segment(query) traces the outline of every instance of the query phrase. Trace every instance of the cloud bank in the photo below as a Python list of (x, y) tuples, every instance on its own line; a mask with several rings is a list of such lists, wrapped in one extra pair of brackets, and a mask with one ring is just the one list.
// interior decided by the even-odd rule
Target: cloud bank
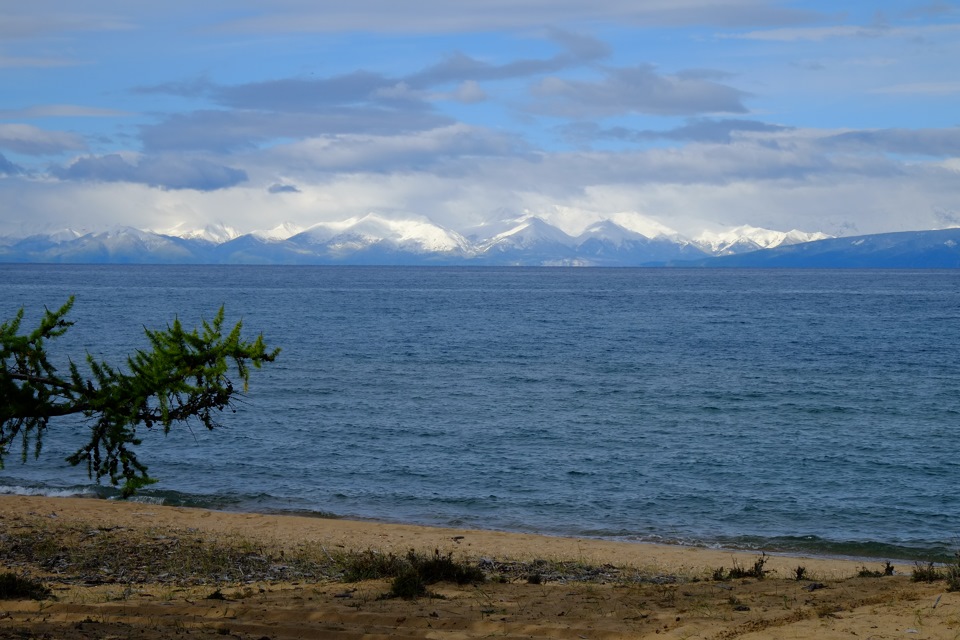
[(201, 10), (181, 0), (152, 7), (97, 0), (82, 4), (48, 0), (0, 10), (0, 76), (8, 90), (0, 109), (0, 233), (33, 225), (94, 227), (122, 222), (150, 228), (199, 228), (223, 220), (243, 233), (290, 222), (303, 226), (375, 213), (425, 217), (458, 231), (534, 212), (574, 233), (596, 220), (636, 213), (689, 234), (741, 225), (846, 234), (953, 225), (960, 200), (960, 129), (957, 81), (943, 61), (960, 57), (960, 13), (955, 2), (905, 3), (881, 14), (852, 1), (826, 7), (775, 0), (604, 0), (422, 1), (415, 11), (390, 0), (317, 3), (300, 0), (214, 0)]

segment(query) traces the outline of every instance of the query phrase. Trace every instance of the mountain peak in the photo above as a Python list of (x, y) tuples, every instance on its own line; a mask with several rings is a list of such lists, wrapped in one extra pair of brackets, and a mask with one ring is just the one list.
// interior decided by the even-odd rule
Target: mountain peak
[[(720, 231), (705, 232), (692, 241), (642, 213), (626, 212), (599, 218), (595, 212), (559, 209), (542, 216), (528, 212), (516, 217), (507, 216), (476, 228), (469, 239), (420, 215), (371, 212), (339, 220), (321, 222), (304, 229), (287, 222), (270, 230), (238, 235), (236, 230), (223, 224), (212, 224), (200, 229), (189, 229), (184, 223), (162, 234), (125, 227), (81, 236), (74, 230), (20, 239), (5, 238), (0, 247), (0, 262), (77, 261), (125, 262), (189, 261), (193, 263), (314, 264), (448, 264), (527, 265), (591, 265), (624, 266), (675, 264), (798, 244), (829, 237), (820, 232), (777, 231), (744, 225)], [(565, 231), (586, 220), (591, 222), (575, 237)], [(561, 220), (567, 227), (556, 226)]]
[(259, 230), (255, 231), (250, 234), (260, 239), (270, 241), (280, 241), (285, 240), (304, 231), (302, 227), (290, 222), (284, 222), (273, 228), (268, 230)]
[(694, 238), (693, 242), (710, 253), (717, 255), (729, 255), (764, 249), (771, 249), (777, 247), (826, 239), (833, 237), (821, 232), (804, 232), (795, 229), (787, 232), (777, 231), (746, 225), (742, 225), (717, 232), (705, 231)]
[(216, 244), (220, 244), (235, 239), (241, 235), (239, 231), (234, 228), (219, 222), (208, 224), (201, 228), (190, 227), (187, 222), (180, 222), (168, 230), (164, 231), (156, 231), (154, 233), (191, 240), (202, 240)]

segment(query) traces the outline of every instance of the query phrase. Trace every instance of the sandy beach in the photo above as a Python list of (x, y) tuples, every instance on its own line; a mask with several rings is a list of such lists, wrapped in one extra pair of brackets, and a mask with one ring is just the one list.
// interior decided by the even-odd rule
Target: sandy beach
[[(247, 638), (463, 638), (486, 637), (543, 638), (960, 638), (960, 593), (948, 592), (946, 582), (913, 582), (913, 565), (894, 565), (894, 575), (882, 577), (884, 562), (771, 555), (763, 559), (764, 577), (715, 578), (735, 567), (754, 567), (760, 554), (695, 548), (292, 516), (224, 512), (89, 499), (0, 496), (0, 538), (4, 547), (0, 570), (36, 578), (51, 588), (52, 597), (44, 600), (0, 600), (0, 637), (39, 638), (173, 637), (181, 635)], [(298, 574), (291, 569), (309, 555), (322, 563), (352, 552), (401, 556), (411, 550), (447, 557), (482, 568), (487, 580), (473, 584), (438, 583), (430, 586), (428, 595), (414, 599), (383, 597), (390, 589), (389, 579), (346, 581), (343, 576)], [(205, 557), (222, 548), (238, 549), (260, 569), (236, 573), (220, 570), (151, 573), (149, 553), (185, 567), (197, 556)], [(94, 561), (87, 547), (107, 553)]]

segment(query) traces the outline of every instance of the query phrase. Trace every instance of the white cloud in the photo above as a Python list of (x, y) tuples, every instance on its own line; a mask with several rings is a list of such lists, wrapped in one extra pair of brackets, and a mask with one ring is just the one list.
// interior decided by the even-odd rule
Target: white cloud
[[(834, 141), (837, 132), (798, 130), (758, 132), (732, 142), (690, 144), (680, 149), (653, 149), (617, 152), (513, 153), (509, 143), (462, 125), (405, 137), (350, 136), (306, 141), (235, 157), (236, 167), (248, 174), (248, 181), (214, 191), (152, 189), (131, 182), (47, 181), (10, 176), (0, 181), (0, 219), (8, 225), (81, 221), (88, 226), (114, 219), (149, 228), (169, 228), (183, 222), (197, 228), (225, 219), (241, 232), (270, 228), (287, 221), (303, 226), (376, 212), (421, 215), (460, 232), (491, 219), (521, 215), (525, 211), (541, 214), (574, 233), (601, 217), (639, 215), (688, 235), (724, 226), (749, 225), (780, 230), (824, 231), (831, 234), (864, 233), (942, 226), (937, 214), (960, 202), (960, 187), (953, 158), (907, 163), (894, 157), (861, 153), (859, 139), (852, 150)], [(868, 144), (918, 144), (895, 133), (889, 141), (882, 135)], [(122, 170), (129, 173), (136, 159), (130, 158)], [(297, 185), (279, 190), (275, 185)]]
[(459, 124), (418, 133), (390, 135), (344, 135), (316, 138), (276, 146), (267, 153), (272, 160), (284, 166), (297, 167), (312, 171), (353, 173), (358, 172), (371, 173), (433, 169), (443, 173), (455, 170), (458, 164), (482, 156), (517, 156), (517, 141), (511, 137), (481, 129)]
[[(118, 3), (114, 0), (40, 0), (0, 10), (18, 18), (0, 25), (11, 32), (0, 50), (0, 68), (9, 89), (0, 116), (0, 209), (0, 223), (86, 218), (88, 225), (122, 222), (167, 229), (181, 222), (197, 228), (222, 220), (245, 232), (291, 221), (301, 226), (374, 212), (419, 214), (458, 230), (498, 217), (540, 211), (572, 229), (603, 217), (633, 214), (692, 234), (717, 225), (867, 231), (940, 224), (930, 211), (956, 211), (958, 136), (948, 99), (960, 93), (952, 68), (960, 27), (941, 3), (869, 22), (869, 10), (849, 0), (829, 7), (830, 16), (802, 9), (810, 4), (780, 0), (467, 0), (421, 0), (416, 7), (390, 0), (211, 0), (198, 12), (196, 2)], [(24, 156), (62, 155), (49, 171)], [(22, 124), (31, 118), (54, 118), (51, 130)], [(66, 70), (57, 67), (81, 60), (97, 63)], [(866, 26), (838, 24), (838, 20), (861, 20)], [(63, 164), (64, 153), (84, 155)]]
[(84, 140), (78, 135), (66, 132), (45, 130), (32, 125), (20, 124), (0, 124), (0, 148), (26, 155), (54, 155), (69, 150), (80, 150), (86, 148)]

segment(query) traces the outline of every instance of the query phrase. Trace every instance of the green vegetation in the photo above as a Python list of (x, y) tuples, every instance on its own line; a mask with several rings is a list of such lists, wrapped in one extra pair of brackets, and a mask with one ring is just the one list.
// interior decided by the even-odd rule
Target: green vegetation
[(932, 562), (924, 563), (916, 562), (912, 575), (913, 582), (934, 582), (944, 580), (947, 582), (948, 591), (955, 592), (960, 590), (960, 551), (958, 551), (953, 562), (947, 564), (941, 567)]
[(762, 553), (755, 561), (753, 566), (749, 569), (742, 566), (734, 559), (733, 567), (728, 571), (723, 566), (713, 571), (712, 578), (716, 581), (723, 581), (733, 579), (739, 579), (751, 577), (760, 580), (764, 578), (769, 571), (764, 568), (768, 558), (765, 553)]
[(875, 578), (885, 577), (894, 575), (894, 566), (890, 561), (886, 561), (884, 567), (880, 570), (871, 570), (864, 566), (858, 571), (858, 577)]
[(485, 581), (485, 575), (479, 567), (467, 563), (453, 560), (452, 554), (443, 555), (437, 550), (431, 555), (410, 550), (405, 557), (368, 551), (345, 556), (344, 579), (350, 581), (381, 578), (392, 578), (391, 589), (385, 597), (395, 597), (410, 599), (428, 595), (427, 586), (441, 582), (449, 582), (460, 584), (480, 583)]
[(933, 562), (929, 562), (925, 564), (917, 562), (912, 574), (912, 578), (914, 582), (936, 582), (945, 578), (945, 574), (937, 568)]
[(86, 363), (90, 374), (83, 374), (77, 364), (70, 359), (68, 375), (61, 375), (50, 362), (46, 342), (63, 335), (73, 323), (65, 319), (74, 302), (73, 296), (57, 311), (46, 310), (38, 328), (25, 335), (19, 333), (24, 314), (22, 307), (13, 319), (0, 325), (0, 466), (12, 443), (21, 438), (21, 459), (26, 460), (32, 447), (35, 458), (40, 455), (45, 433), (52, 419), (79, 414), (90, 422), (90, 441), (66, 459), (73, 465), (86, 463), (91, 479), (107, 477), (114, 486), (123, 482), (122, 492), (125, 497), (155, 480), (148, 475), (146, 465), (139, 460), (134, 449), (141, 442), (136, 429), (160, 427), (166, 435), (174, 424), (197, 420), (208, 429), (217, 428), (216, 414), (231, 406), (237, 391), (229, 375), (233, 368), (246, 392), (251, 368), (276, 359), (280, 349), (269, 351), (260, 335), (253, 343), (241, 339), (241, 321), (226, 333), (222, 306), (212, 322), (203, 321), (203, 331), (186, 331), (178, 320), (163, 330), (144, 330), (151, 349), (138, 351), (127, 359), (127, 373), (87, 354)]
[[(0, 564), (31, 567), (34, 572), (56, 574), (60, 581), (81, 583), (86, 585), (147, 583), (154, 582), (182, 585), (213, 585), (257, 581), (338, 580), (353, 582), (377, 579), (392, 579), (391, 597), (415, 597), (426, 593), (426, 586), (441, 582), (464, 584), (485, 581), (485, 574), (479, 566), (435, 551), (431, 554), (411, 551), (404, 555), (386, 554), (371, 550), (329, 553), (320, 545), (305, 545), (292, 549), (234, 536), (211, 538), (180, 530), (158, 529), (98, 528), (90, 523), (63, 523), (32, 519), (0, 520)], [(215, 600), (221, 592), (218, 588), (209, 597)]]

